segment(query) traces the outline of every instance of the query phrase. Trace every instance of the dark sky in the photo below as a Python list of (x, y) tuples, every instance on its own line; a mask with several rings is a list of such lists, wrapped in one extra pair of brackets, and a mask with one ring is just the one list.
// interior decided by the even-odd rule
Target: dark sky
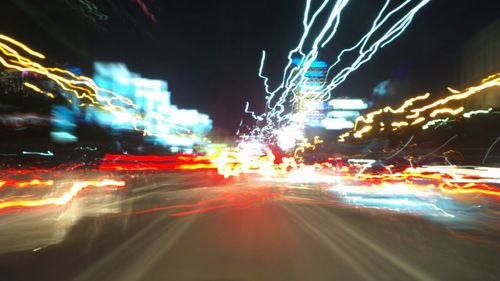
[[(278, 79), (289, 49), (295, 46), (302, 32), (301, 25), (305, 0), (142, 0), (155, 17), (155, 21), (145, 14), (135, 0), (6, 0), (0, 4), (0, 32), (15, 37), (47, 55), (53, 63), (82, 67), (86, 74), (91, 75), (93, 60), (125, 62), (132, 71), (141, 73), (145, 77), (168, 80), (174, 103), (183, 108), (195, 108), (210, 115), (216, 126), (234, 131), (241, 118), (245, 118), (244, 105), (247, 100), (257, 109), (263, 109), (264, 88), (257, 74), (262, 49), (268, 51), (266, 74), (272, 79)], [(377, 83), (388, 78), (404, 81), (401, 96), (407, 96), (431, 90), (438, 91), (446, 87), (459, 85), (460, 47), (484, 26), (500, 16), (500, 1), (484, 0), (434, 0), (419, 12), (406, 32), (395, 41), (377, 53), (374, 58), (346, 80), (333, 94), (339, 96), (368, 96)], [(339, 47), (349, 47), (367, 28), (384, 0), (353, 0), (345, 10), (339, 32), (332, 49), (322, 53), (320, 58), (332, 62)], [(85, 3), (93, 3), (98, 11), (90, 9)], [(99, 18), (101, 12), (107, 19)]]

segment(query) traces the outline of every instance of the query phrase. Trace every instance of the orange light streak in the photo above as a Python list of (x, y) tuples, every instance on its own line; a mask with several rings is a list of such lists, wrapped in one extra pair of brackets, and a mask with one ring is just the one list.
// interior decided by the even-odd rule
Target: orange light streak
[(443, 105), (451, 101), (456, 100), (460, 100), (465, 99), (471, 96), (479, 93), (488, 88), (500, 86), (500, 73), (490, 76), (492, 80), (488, 80), (484, 81), (479, 85), (468, 88), (464, 92), (452, 95), (438, 100), (430, 104), (417, 109), (409, 110), (414, 113), (406, 118), (417, 118), (422, 112), (440, 105)]
[(118, 181), (110, 179), (105, 179), (100, 181), (77, 181), (72, 184), (69, 190), (58, 197), (52, 197), (40, 199), (20, 200), (4, 201), (0, 201), (0, 210), (8, 208), (17, 207), (37, 207), (51, 205), (64, 205), (71, 201), (78, 193), (84, 189), (92, 186), (97, 187), (125, 187), (125, 181)]
[[(419, 124), (425, 121), (429, 118), (433, 118), (438, 115), (442, 114), (457, 115), (465, 110), (464, 106), (453, 109), (445, 107), (441, 107), (452, 101), (457, 101), (469, 98), (470, 96), (478, 94), (490, 88), (500, 86), (500, 72), (482, 80), (480, 84), (469, 88), (461, 92), (448, 87), (448, 89), (452, 94), (444, 98), (439, 99), (426, 105), (416, 108), (414, 108), (417, 101), (421, 101), (426, 100), (430, 97), (429, 93), (411, 98), (405, 101), (399, 108), (395, 109), (388, 106), (371, 112), (363, 116), (359, 116), (356, 120), (353, 130), (340, 136), (338, 142), (344, 142), (347, 137), (352, 135), (355, 138), (361, 138), (372, 129), (370, 125), (359, 127), (360, 123), (369, 124), (373, 123), (376, 117), (388, 114), (396, 115), (407, 114), (404, 119), (416, 119), (408, 124), (409, 121), (397, 120), (392, 122), (392, 132), (403, 126), (411, 126)], [(384, 131), (385, 127), (380, 125), (379, 131)], [(432, 110), (427, 116), (421, 116), (426, 112)]]
[(54, 182), (51, 180), (41, 181), (37, 179), (35, 179), (30, 181), (24, 182), (20, 182), (16, 185), (19, 187), (24, 188), (22, 187), (40, 186), (52, 186)]
[(500, 191), (491, 190), (487, 189), (475, 188), (460, 188), (452, 189), (444, 188), (440, 188), (440, 191), (444, 193), (451, 194), (482, 194), (500, 197)]

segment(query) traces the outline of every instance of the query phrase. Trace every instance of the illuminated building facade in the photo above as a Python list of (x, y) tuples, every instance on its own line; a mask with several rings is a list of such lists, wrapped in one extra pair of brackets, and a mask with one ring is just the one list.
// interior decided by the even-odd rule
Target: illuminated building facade
[(326, 113), (326, 117), (321, 122), (323, 127), (328, 130), (342, 130), (351, 129), (354, 127), (356, 120), (360, 115), (360, 112), (367, 109), (368, 105), (365, 101), (361, 99), (341, 98), (335, 98), (328, 102), (329, 107), (332, 109)]
[[(137, 106), (127, 108), (127, 112), (111, 112), (96, 108), (87, 108), (85, 112), (85, 118), (87, 122), (94, 122), (100, 125), (110, 128), (115, 131), (132, 130), (139, 130), (147, 132), (147, 139), (154, 143), (183, 148), (203, 144), (207, 138), (203, 137), (212, 129), (212, 122), (208, 115), (200, 113), (196, 110), (180, 109), (171, 104), (171, 94), (168, 90), (168, 85), (166, 81), (154, 79), (143, 78), (138, 74), (129, 71), (124, 63), (109, 63), (95, 62), (94, 67), (95, 73), (93, 79), (99, 87), (109, 90), (131, 100)], [(131, 120), (130, 116), (140, 116), (137, 120)], [(101, 96), (108, 97), (107, 93), (103, 92)]]
[[(300, 82), (296, 89), (295, 96), (297, 100), (294, 106), (294, 112), (302, 121), (306, 126), (315, 127), (321, 126), (321, 120), (325, 119), (326, 106), (324, 101), (320, 100), (326, 80), (327, 64), (323, 61), (315, 60), (310, 66), (304, 76), (305, 80)], [(300, 59), (293, 59), (293, 64), (297, 67), (302, 67), (303, 61)]]

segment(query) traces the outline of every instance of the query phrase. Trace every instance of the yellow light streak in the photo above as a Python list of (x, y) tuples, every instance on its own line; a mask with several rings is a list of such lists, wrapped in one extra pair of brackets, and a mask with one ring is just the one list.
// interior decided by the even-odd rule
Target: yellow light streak
[(394, 127), (398, 128), (404, 126), (408, 126), (408, 122), (402, 121), (400, 122), (393, 122), (392, 121), (391, 126)]
[(418, 124), (426, 120), (426, 118), (422, 117), (420, 117), (418, 118), (411, 123), (410, 125), (413, 125)]
[(441, 114), (445, 114), (456, 115), (464, 110), (464, 107), (460, 107), (456, 109), (447, 108), (443, 108), (434, 110), (430, 115), (430, 117), (436, 117), (436, 115)]
[(74, 182), (69, 190), (58, 197), (52, 197), (40, 199), (16, 200), (8, 201), (4, 201), (0, 202), (0, 210), (5, 208), (14, 207), (37, 207), (49, 205), (64, 205), (71, 201), (80, 191), (84, 189), (92, 186), (97, 187), (125, 187), (125, 181), (119, 181), (107, 179), (100, 181), (78, 181)]
[(45, 56), (42, 54), (35, 51), (34, 51), (22, 43), (14, 39), (4, 35), (0, 34), (0, 40), (3, 40), (11, 43), (19, 47), (31, 55), (43, 59), (45, 59)]
[(24, 187), (35, 186), (51, 186), (53, 185), (53, 181), (51, 180), (41, 181), (37, 179), (32, 180), (27, 182), (21, 182), (17, 185), (22, 188)]
[(369, 132), (372, 128), (372, 126), (368, 126), (370, 125), (363, 127), (362, 129), (356, 132), (355, 132), (353, 136), (356, 138), (360, 138), (364, 135), (362, 134)]
[[(22, 43), (6, 35), (0, 34), (0, 65), (8, 69), (22, 72), (26, 72), (39, 75), (48, 78), (57, 84), (60, 88), (76, 97), (79, 101), (79, 107), (93, 106), (112, 113), (126, 114), (126, 118), (132, 125), (135, 130), (142, 131), (144, 135), (159, 136), (139, 127), (138, 129), (138, 124), (144, 118), (139, 114), (130, 112), (130, 108), (139, 108), (131, 100), (109, 90), (98, 87), (94, 81), (89, 77), (77, 75), (70, 71), (55, 67), (46, 67), (39, 63), (27, 57), (20, 54), (19, 48), (29, 55), (38, 59), (45, 59), (45, 55), (31, 49)], [(164, 116), (154, 112), (148, 112), (146, 113), (161, 122), (170, 123)], [(35, 85), (25, 82), (25, 86), (39, 93), (46, 93)], [(176, 127), (176, 129), (187, 131), (186, 128)], [(70, 98), (64, 97), (71, 103), (73, 103)], [(56, 97), (52, 94), (46, 94), (50, 97)]]
[(486, 89), (494, 87), (500, 86), (500, 77), (492, 76), (496, 79), (491, 80), (487, 80), (483, 82), (479, 85), (468, 88), (464, 92), (457, 94), (452, 95), (438, 100), (430, 104), (417, 109), (409, 110), (414, 113), (406, 118), (417, 118), (423, 112), (429, 109), (431, 109), (440, 105), (443, 105), (451, 101), (458, 100), (462, 100), (467, 98), (473, 95), (480, 93)]
[(42, 90), (36, 86), (30, 83), (26, 82), (24, 82), (23, 85), (31, 89), (36, 92), (43, 94), (53, 99), (55, 98), (55, 95), (51, 93), (46, 92)]
[(457, 90), (450, 87), (446, 87), (448, 88), (446, 89), (452, 93), (457, 94), (461, 92)]
[(390, 112), (394, 114), (399, 113), (404, 113), (406, 108), (407, 108), (414, 105), (415, 102), (418, 101), (427, 99), (430, 95), (430, 93), (426, 93), (423, 95), (414, 97), (409, 99), (404, 102), (402, 106), (395, 110), (394, 110), (389, 106), (385, 107), (383, 111), (386, 112)]
[(339, 142), (345, 142), (345, 137), (346, 139), (349, 135), (350, 137), (350, 132), (346, 132), (342, 134), (341, 134), (338, 139)]
[[(437, 115), (446, 114), (454, 116), (464, 111), (465, 107), (460, 107), (453, 109), (443, 106), (451, 102), (466, 99), (474, 95), (481, 93), (490, 88), (500, 86), (500, 73), (497, 73), (482, 80), (480, 84), (468, 88), (461, 92), (452, 88), (448, 87), (451, 95), (445, 97), (434, 101), (423, 106), (417, 107), (415, 103), (426, 100), (430, 97), (429, 93), (411, 98), (404, 101), (400, 107), (395, 109), (389, 106), (373, 111), (363, 116), (359, 116), (356, 120), (355, 125), (351, 133), (345, 133), (339, 137), (339, 141), (343, 142), (347, 137), (352, 136), (356, 138), (362, 138), (364, 134), (370, 131), (366, 126), (360, 127), (360, 123), (370, 124), (374, 122), (376, 118), (382, 118), (387, 115), (390, 119), (395, 119), (389, 115), (405, 114), (406, 121), (400, 120), (392, 120), (392, 130), (394, 131), (403, 126), (410, 126), (422, 123), (428, 119), (436, 117)], [(449, 119), (439, 119), (429, 121), (421, 127), (425, 129), (439, 122), (445, 122)], [(467, 118), (474, 114), (488, 113), (484, 111), (472, 111), (469, 113), (464, 113), (463, 116)], [(384, 131), (385, 129), (383, 122), (379, 122), (379, 131)], [(415, 119), (411, 122), (406, 119)]]

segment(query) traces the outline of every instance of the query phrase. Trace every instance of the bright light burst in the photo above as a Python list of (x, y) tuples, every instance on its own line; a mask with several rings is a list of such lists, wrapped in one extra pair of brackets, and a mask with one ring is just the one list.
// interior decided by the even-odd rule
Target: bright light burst
[[(269, 84), (269, 78), (263, 74), (266, 52), (263, 51), (258, 75), (263, 79), (266, 93), (266, 109), (263, 114), (257, 115), (246, 108), (246, 112), (251, 112), (253, 117), (260, 122), (250, 130), (250, 136), (259, 138), (264, 141), (276, 141), (284, 143), (276, 139), (283, 133), (281, 127), (287, 127), (293, 124), (293, 114), (290, 110), (298, 100), (295, 93), (299, 86), (307, 81), (306, 73), (317, 59), (321, 51), (328, 46), (338, 31), (342, 12), (349, 2), (348, 0), (339, 0), (335, 1), (323, 0), (317, 9), (312, 8), (312, 0), (307, 0), (302, 23), (303, 27), (303, 33), (296, 47), (287, 54), (288, 62), (283, 71), (281, 81), (277, 87), (272, 90)], [(431, 0), (409, 0), (392, 5), (391, 0), (386, 0), (376, 17), (367, 33), (354, 45), (341, 51), (333, 62), (328, 68), (327, 78), (322, 87), (321, 93), (310, 103), (316, 103), (328, 100), (332, 91), (337, 87), (353, 72), (357, 70), (360, 66), (369, 61), (376, 52), (394, 40), (405, 31), (418, 11)], [(357, 53), (352, 61), (343, 58), (348, 54)], [(292, 61), (299, 59), (299, 65), (294, 65)], [(320, 18), (325, 18), (326, 22), (321, 22)], [(339, 68), (341, 64), (347, 66)], [(288, 141), (285, 146), (289, 147)]]
[(479, 196), (487, 196), (500, 199), (500, 190), (497, 185), (500, 181), (499, 168), (482, 167), (432, 166), (416, 168), (407, 168), (400, 172), (392, 173), (390, 167), (385, 167), (384, 171), (375, 173), (366, 171), (376, 161), (371, 159), (349, 159), (345, 165), (333, 165), (331, 161), (309, 165), (295, 162), (295, 158), (284, 158), (276, 162), (275, 156), (270, 151), (268, 155), (261, 156), (251, 155), (242, 151), (234, 151), (219, 158), (218, 167), (218, 172), (226, 178), (250, 174), (253, 179), (260, 175), (260, 180), (283, 183), (289, 188), (310, 189), (321, 188), (335, 199), (351, 206), (379, 209), (434, 217), (449, 218), (455, 218), (457, 208), (466, 201)]

